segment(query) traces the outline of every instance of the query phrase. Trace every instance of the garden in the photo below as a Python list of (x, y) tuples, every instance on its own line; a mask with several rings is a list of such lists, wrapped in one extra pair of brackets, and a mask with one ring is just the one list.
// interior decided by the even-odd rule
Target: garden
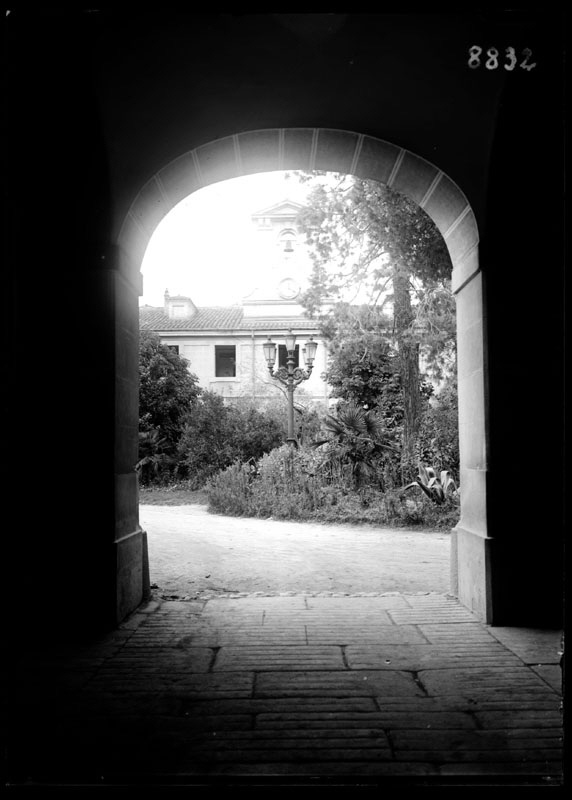
[[(297, 224), (311, 252), (314, 267), (309, 287), (302, 300), (306, 313), (317, 319), (329, 356), (326, 380), (330, 388), (329, 405), (305, 402), (302, 391), (295, 403), (296, 442), (286, 444), (287, 398), (262, 401), (258, 398), (239, 397), (228, 403), (219, 395), (200, 386), (187, 361), (149, 332), (141, 331), (139, 456), (140, 502), (152, 504), (206, 503), (213, 514), (332, 523), (370, 523), (386, 527), (420, 527), (432, 530), (450, 530), (458, 523), (460, 503), (455, 321), (455, 303), (450, 286), (451, 263), (445, 244), (431, 220), (420, 208), (383, 185), (341, 176), (337, 186), (323, 186), (317, 173), (298, 177), (316, 182)], [(348, 289), (354, 291), (353, 301), (348, 300)], [(356, 303), (356, 286), (361, 293)]]

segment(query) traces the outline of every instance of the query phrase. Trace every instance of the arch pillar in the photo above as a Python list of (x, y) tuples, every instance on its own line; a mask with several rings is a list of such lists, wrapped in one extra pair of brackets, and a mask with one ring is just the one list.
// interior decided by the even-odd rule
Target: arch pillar
[(115, 340), (115, 409), (114, 496), (115, 500), (114, 557), (116, 589), (115, 615), (117, 623), (130, 613), (148, 596), (150, 589), (149, 567), (146, 532), (139, 525), (139, 500), (138, 477), (135, 467), (138, 457), (139, 330), (138, 298), (142, 292), (141, 280), (132, 281), (131, 276), (138, 274), (132, 269), (127, 274), (121, 268), (127, 261), (119, 259), (118, 269), (112, 271), (112, 283), (111, 290), (113, 297)]
[(452, 532), (451, 561), (451, 590), (459, 600), (482, 620), (490, 624), (493, 618), (492, 541), (488, 534), (487, 515), (487, 487), (488, 465), (484, 356), (483, 284), (482, 273), (478, 266), (478, 255), (476, 246), (467, 257), (460, 262), (453, 276), (453, 287), (457, 308), (457, 345), (461, 511), (460, 521)]

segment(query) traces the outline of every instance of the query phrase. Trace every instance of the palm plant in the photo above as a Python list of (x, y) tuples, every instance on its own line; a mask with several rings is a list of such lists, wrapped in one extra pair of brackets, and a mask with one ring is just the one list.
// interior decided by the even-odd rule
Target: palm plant
[(153, 430), (139, 431), (139, 454), (140, 458), (135, 466), (135, 470), (140, 476), (143, 482), (152, 477), (156, 478), (159, 474), (162, 468), (172, 466), (174, 459), (167, 454), (164, 449), (167, 442), (167, 438), (163, 437), (158, 429), (151, 429)]
[(349, 470), (354, 490), (358, 490), (368, 481), (380, 474), (379, 467), (384, 455), (396, 451), (392, 435), (388, 432), (382, 420), (374, 410), (366, 410), (353, 401), (338, 408), (337, 415), (327, 414), (323, 421), (323, 426), (331, 436), (314, 442), (314, 447), (323, 447), (322, 469), (329, 472), (331, 478), (342, 477)]

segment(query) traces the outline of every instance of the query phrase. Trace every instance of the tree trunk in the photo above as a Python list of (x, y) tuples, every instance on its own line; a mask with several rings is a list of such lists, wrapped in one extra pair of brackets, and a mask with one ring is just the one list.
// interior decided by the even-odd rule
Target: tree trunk
[(417, 444), (420, 430), (421, 416), (419, 384), (419, 348), (417, 344), (400, 343), (400, 361), (401, 383), (404, 406), (403, 433), (402, 438), (401, 467), (402, 477), (405, 483), (414, 480), (417, 474)]
[(415, 479), (417, 472), (417, 444), (421, 421), (421, 406), (419, 360), (419, 345), (410, 337), (410, 326), (414, 318), (409, 289), (409, 274), (403, 267), (397, 266), (394, 271), (393, 282), (395, 330), (399, 356), (399, 367), (404, 410), (401, 461), (402, 480), (405, 483)]

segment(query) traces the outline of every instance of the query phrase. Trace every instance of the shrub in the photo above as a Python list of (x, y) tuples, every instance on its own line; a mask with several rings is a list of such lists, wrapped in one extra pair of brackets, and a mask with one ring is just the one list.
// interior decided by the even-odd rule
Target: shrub
[(300, 448), (293, 448), (289, 445), (283, 445), (262, 457), (257, 463), (236, 462), (210, 479), (205, 487), (211, 511), (237, 516), (273, 517), (287, 519), (298, 519), (307, 518), (323, 501), (324, 495), (315, 472), (315, 456), (311, 451)]
[(458, 522), (458, 503), (453, 500), (444, 506), (438, 506), (422, 494), (409, 497), (398, 491), (381, 492), (374, 487), (365, 487), (358, 493), (351, 488), (351, 483), (330, 483), (318, 469), (317, 453), (311, 448), (295, 448), (285, 445), (267, 454), (257, 463), (235, 463), (215, 476), (207, 483), (206, 490), (210, 511), (235, 516), (304, 520), (332, 523), (362, 523), (398, 527), (421, 526), (442, 529), (452, 528)]
[(208, 499), (210, 511), (231, 516), (247, 516), (252, 515), (251, 500), (251, 491), (252, 471), (250, 466), (237, 461), (211, 478), (206, 484), (205, 489)]
[(200, 488), (214, 475), (237, 461), (245, 462), (259, 459), (267, 452), (280, 445), (283, 440), (282, 421), (273, 414), (257, 408), (251, 401), (241, 401), (236, 404), (226, 404), (223, 398), (215, 392), (204, 391), (195, 405), (184, 429), (179, 445), (179, 458), (185, 468), (191, 488)]
[(223, 398), (215, 392), (204, 391), (195, 406), (192, 413), (185, 426), (179, 444), (179, 457), (186, 470), (191, 488), (201, 488), (207, 479), (231, 464), (236, 457), (229, 435), (226, 410)]
[(236, 457), (244, 461), (252, 460), (257, 461), (264, 455), (283, 443), (286, 431), (285, 412), (274, 405), (260, 405), (249, 399), (241, 399), (231, 405), (226, 406), (229, 425), (229, 433), (236, 451)]
[(319, 506), (323, 498), (320, 480), (316, 473), (316, 456), (311, 450), (304, 448), (294, 448), (290, 445), (284, 445), (265, 456), (259, 461), (256, 480), (252, 483), (252, 512), (257, 516), (284, 518), (304, 518)]

